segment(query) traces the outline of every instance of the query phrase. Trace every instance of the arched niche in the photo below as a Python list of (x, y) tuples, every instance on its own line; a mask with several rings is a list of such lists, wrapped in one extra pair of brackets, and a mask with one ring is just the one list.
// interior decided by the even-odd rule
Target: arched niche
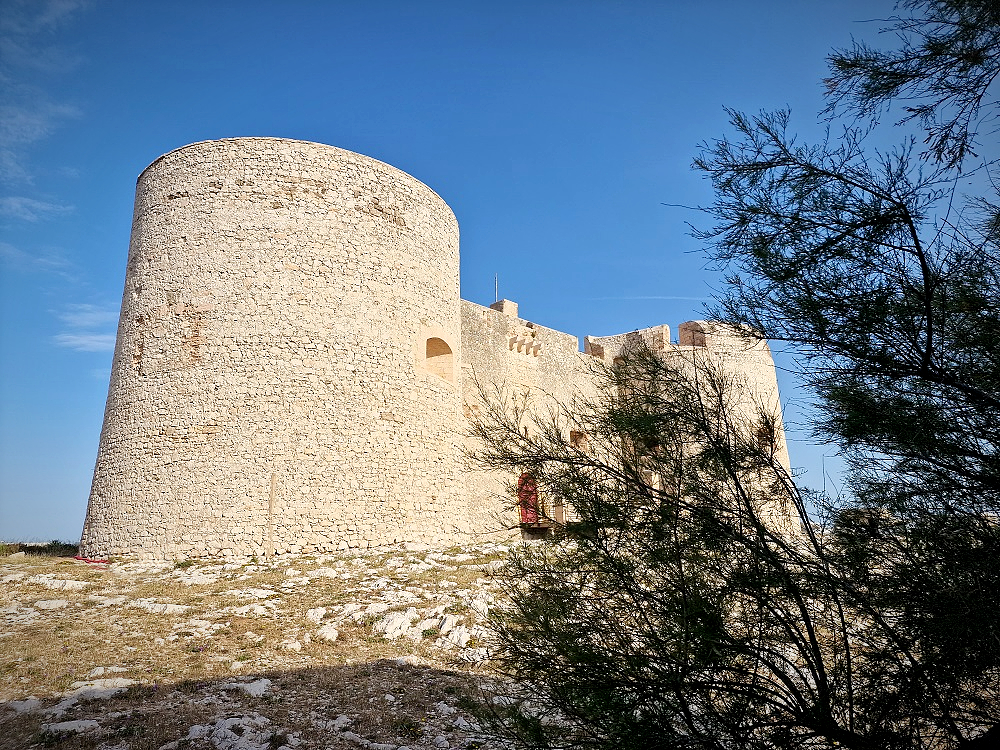
[(448, 343), (439, 337), (430, 337), (426, 339), (424, 350), (424, 368), (429, 372), (450, 382), (454, 382), (454, 354)]

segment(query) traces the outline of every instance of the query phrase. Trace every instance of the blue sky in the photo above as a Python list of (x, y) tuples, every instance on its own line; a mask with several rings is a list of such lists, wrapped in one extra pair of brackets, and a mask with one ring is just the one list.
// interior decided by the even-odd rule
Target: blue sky
[[(103, 415), (126, 258), (136, 177), (157, 156), (194, 141), (233, 136), (276, 136), (328, 143), (379, 159), (414, 175), (449, 202), (461, 226), (462, 297), (485, 305), (493, 301), (495, 273), (502, 296), (518, 301), (522, 317), (578, 335), (602, 335), (697, 318), (719, 282), (684, 222), (706, 223), (697, 213), (663, 204), (703, 205), (712, 199), (708, 184), (689, 167), (700, 143), (728, 132), (724, 106), (750, 111), (791, 106), (794, 126), (803, 137), (818, 135), (826, 52), (855, 38), (876, 39), (880, 19), (891, 15), (892, 2), (591, 1), (477, 2), (313, 2), (0, 0), (0, 540), (78, 540), (83, 521)], [(821, 464), (830, 447), (808, 447), (793, 428), (792, 463), (808, 469), (807, 483), (822, 486)], [(794, 425), (802, 420), (800, 391), (782, 374), (787, 419)]]

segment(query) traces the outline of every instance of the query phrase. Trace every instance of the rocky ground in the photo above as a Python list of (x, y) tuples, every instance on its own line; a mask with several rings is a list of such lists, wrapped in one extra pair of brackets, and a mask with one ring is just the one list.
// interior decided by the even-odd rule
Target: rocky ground
[(509, 548), (501, 544), (433, 552), (387, 551), (291, 558), (267, 565), (255, 561), (88, 564), (68, 558), (17, 553), (0, 558), (0, 748), (54, 747), (122, 750), (218, 748), (222, 750), (349, 748), (356, 750), (417, 750), (423, 748), (498, 748), (480, 730), (471, 709), (485, 697), (481, 687), (488, 683), (485, 619), (497, 586), (492, 574), (501, 568)]

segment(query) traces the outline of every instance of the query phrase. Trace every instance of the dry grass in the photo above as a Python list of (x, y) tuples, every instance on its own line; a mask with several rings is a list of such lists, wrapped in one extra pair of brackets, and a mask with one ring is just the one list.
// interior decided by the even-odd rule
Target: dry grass
[[(489, 570), (507, 555), (505, 547), (490, 548), (293, 558), (269, 566), (244, 562), (92, 565), (66, 558), (37, 554), (0, 557), (0, 614), (4, 618), (0, 641), (0, 748), (48, 747), (137, 749), (155, 748), (180, 739), (179, 747), (211, 747), (205, 739), (185, 739), (191, 727), (210, 725), (221, 716), (259, 715), (266, 726), (247, 729), (244, 747), (279, 748), (289, 733), (305, 747), (361, 747), (350, 733), (374, 742), (429, 748), (442, 733), (454, 748), (484, 742), (461, 723), (473, 721), (463, 706), (479, 698), (476, 687), (488, 671), (476, 661), (475, 638), (464, 649), (440, 639), (436, 624), (389, 641), (373, 626), (388, 614), (415, 608), (421, 621), (442, 612), (455, 614), (474, 634), (480, 634), (482, 604), (493, 588)], [(77, 702), (62, 713), (45, 713), (88, 680), (125, 679), (135, 683), (115, 696)], [(47, 730), (45, 725), (72, 720), (95, 720), (100, 726), (78, 734)], [(227, 684), (269, 678), (272, 686), (258, 698)], [(334, 643), (318, 638), (320, 625), (333, 625), (340, 633)], [(41, 701), (36, 710), (14, 712), (31, 695)], [(331, 724), (341, 714), (351, 721), (335, 729)]]

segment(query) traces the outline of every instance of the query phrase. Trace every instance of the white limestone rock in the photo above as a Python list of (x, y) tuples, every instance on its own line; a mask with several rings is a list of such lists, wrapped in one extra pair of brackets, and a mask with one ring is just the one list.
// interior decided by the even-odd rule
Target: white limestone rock
[(189, 610), (190, 606), (157, 601), (150, 599), (137, 599), (130, 603), (131, 606), (143, 609), (154, 614), (183, 614)]
[(40, 585), (52, 590), (80, 591), (89, 585), (88, 582), (69, 579), (60, 579), (55, 577), (55, 574), (40, 574), (28, 578), (26, 582)]
[(35, 711), (41, 707), (41, 702), (38, 698), (31, 696), (25, 699), (6, 702), (6, 707), (11, 708), (16, 714), (25, 713), (30, 713)]
[(442, 616), (439, 623), (438, 627), (441, 635), (446, 635), (458, 625), (461, 618), (454, 614), (449, 613)]
[(335, 628), (333, 624), (327, 624), (320, 627), (315, 635), (320, 640), (333, 643), (332, 642), (336, 641), (339, 636), (339, 631)]
[(449, 716), (457, 713), (457, 709), (454, 707), (444, 702), (439, 702), (434, 705), (435, 712), (441, 716)]
[(56, 599), (52, 600), (41, 600), (34, 603), (35, 608), (41, 610), (53, 610), (65, 608), (70, 603), (66, 600), (62, 599)]
[(206, 740), (209, 745), (217, 750), (269, 750), (273, 733), (269, 728), (270, 720), (258, 714), (219, 718), (207, 725), (195, 725), (189, 728), (186, 737), (164, 745), (158, 750), (177, 750), (181, 745), (188, 746), (195, 740)]
[(265, 678), (261, 678), (251, 682), (231, 682), (220, 686), (224, 690), (232, 689), (239, 690), (252, 697), (261, 697), (268, 692), (272, 684), (271, 680)]
[(106, 699), (123, 692), (130, 686), (137, 684), (135, 680), (124, 678), (101, 678), (71, 683), (69, 691), (63, 695), (83, 700), (89, 700)]
[(90, 680), (104, 676), (106, 674), (123, 673), (128, 671), (126, 668), (118, 666), (110, 666), (106, 667), (102, 666), (98, 666), (93, 669), (87, 674), (87, 678)]
[(353, 723), (353, 720), (345, 714), (341, 714), (333, 721), (333, 728), (340, 733)]
[(419, 616), (415, 608), (411, 607), (404, 612), (397, 611), (388, 613), (374, 625), (374, 631), (383, 633), (386, 639), (393, 640), (402, 636), (411, 628), (412, 624)]

